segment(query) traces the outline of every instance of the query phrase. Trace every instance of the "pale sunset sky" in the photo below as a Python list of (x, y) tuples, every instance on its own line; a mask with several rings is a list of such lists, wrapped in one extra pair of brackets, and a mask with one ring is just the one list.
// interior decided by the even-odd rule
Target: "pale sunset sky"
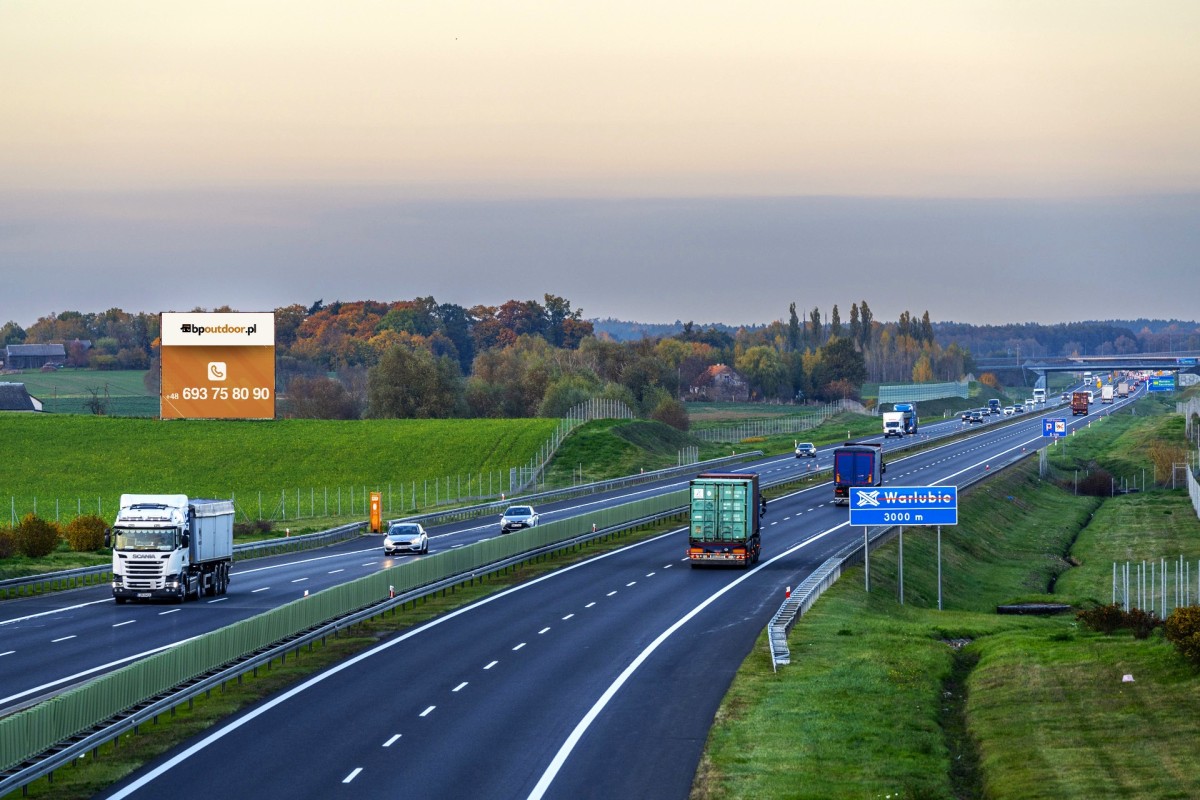
[(317, 300), (402, 299), (423, 295), (468, 306), (562, 294), (589, 317), (757, 324), (782, 317), (793, 299), (803, 309), (868, 300), (877, 320), (927, 310), (934, 320), (989, 322), (1200, 316), (1200, 2), (1106, 2), (1099, 0), (836, 2), (622, 0), (599, 3), (313, 0), (184, 3), (173, 0), (4, 0), (0, 12), (0, 318), (27, 326), (52, 311), (179, 310), (224, 305), (250, 312)]

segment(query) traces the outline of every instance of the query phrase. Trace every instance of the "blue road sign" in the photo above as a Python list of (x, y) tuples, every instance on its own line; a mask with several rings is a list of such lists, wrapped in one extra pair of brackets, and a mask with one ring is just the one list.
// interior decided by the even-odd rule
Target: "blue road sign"
[(1193, 357), (1176, 357), (1176, 365), (1187, 366), (1195, 366), (1197, 363), (1197, 359)]
[(1065, 418), (1043, 418), (1043, 422), (1042, 437), (1061, 437), (1065, 436), (1067, 431)]
[(867, 526), (881, 525), (957, 525), (957, 486), (931, 486), (926, 487), (850, 487), (850, 524)]
[(1169, 392), (1175, 390), (1175, 375), (1167, 376), (1150, 376), (1148, 383), (1148, 392)]

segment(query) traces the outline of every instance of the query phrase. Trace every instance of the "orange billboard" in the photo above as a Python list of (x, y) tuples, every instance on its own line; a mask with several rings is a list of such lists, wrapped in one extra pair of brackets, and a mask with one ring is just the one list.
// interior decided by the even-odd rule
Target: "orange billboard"
[(210, 419), (273, 419), (275, 415), (274, 313), (193, 313), (163, 313), (161, 321), (162, 336), (160, 349), (161, 379), (160, 418), (165, 419), (197, 418)]

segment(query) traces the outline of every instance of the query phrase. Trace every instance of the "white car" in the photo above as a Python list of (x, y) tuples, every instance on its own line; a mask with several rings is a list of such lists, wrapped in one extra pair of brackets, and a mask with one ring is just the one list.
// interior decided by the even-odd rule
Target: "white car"
[(429, 549), (429, 545), (427, 533), (419, 523), (393, 523), (389, 527), (383, 546), (386, 555), (404, 552), (427, 554)]
[(1016, 413), (1014, 406), (1010, 405), (1003, 408), (1003, 412), (1002, 412), (1004, 416), (1012, 416)]
[(538, 522), (539, 516), (532, 506), (523, 505), (509, 507), (501, 517), (501, 533), (505, 534), (536, 526)]

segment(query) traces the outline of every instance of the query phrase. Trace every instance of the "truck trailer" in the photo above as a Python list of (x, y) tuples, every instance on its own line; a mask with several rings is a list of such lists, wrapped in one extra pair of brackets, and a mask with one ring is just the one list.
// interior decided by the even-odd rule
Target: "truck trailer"
[(1089, 392), (1085, 391), (1074, 391), (1071, 396), (1071, 410), (1073, 416), (1081, 415), (1086, 416), (1089, 412)]
[(724, 565), (747, 567), (759, 560), (761, 549), (760, 525), (765, 506), (759, 487), (759, 476), (755, 473), (703, 473), (690, 481), (690, 514), (688, 556), (691, 566)]
[(903, 425), (905, 434), (912, 435), (917, 434), (919, 421), (915, 404), (911, 403), (896, 403), (893, 407), (894, 411), (903, 414)]
[(1117, 397), (1123, 399), (1129, 397), (1130, 389), (1129, 383), (1125, 381), (1121, 381), (1116, 388)]
[(112, 584), (113, 597), (118, 604), (131, 600), (166, 599), (181, 603), (190, 597), (199, 598), (202, 593), (213, 596), (227, 592), (232, 564), (234, 507), (232, 500), (190, 499), (185, 495), (123, 494), (113, 527), (106, 533), (106, 545), (113, 547)]
[(1101, 402), (1104, 404), (1111, 404), (1114, 399), (1114, 388), (1112, 384), (1105, 384), (1101, 389)]
[(834, 449), (833, 461), (834, 505), (846, 505), (849, 500), (849, 488), (853, 486), (877, 486), (882, 484), (882, 474), (887, 472), (883, 457), (882, 445), (878, 443), (866, 443), (848, 442)]

